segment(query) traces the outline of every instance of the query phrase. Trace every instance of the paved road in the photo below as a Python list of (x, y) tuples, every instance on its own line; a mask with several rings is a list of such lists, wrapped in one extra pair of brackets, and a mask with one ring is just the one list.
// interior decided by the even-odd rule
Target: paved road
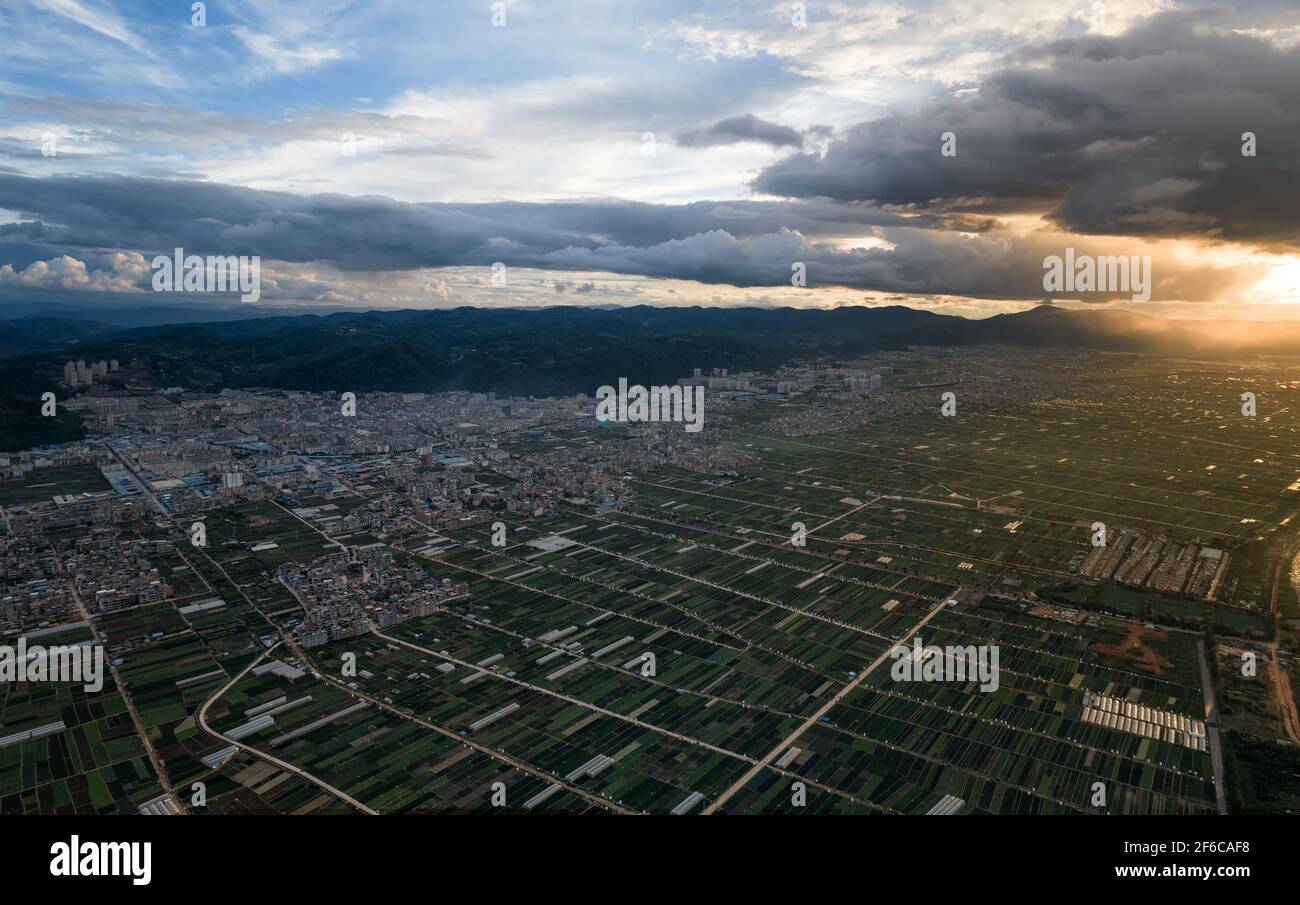
[(1269, 608), (1274, 620), (1274, 639), (1269, 645), (1269, 661), (1267, 669), (1272, 692), (1279, 709), (1282, 728), (1293, 743), (1300, 744), (1300, 716), (1297, 712), (1289, 675), (1279, 664), (1279, 641), (1282, 619), (1279, 607), (1279, 595), (1283, 581), (1290, 578), (1289, 568), (1297, 553), (1297, 547), (1293, 544), (1287, 546), (1275, 565), (1270, 594)]
[(212, 728), (207, 722), (207, 711), (216, 700), (266, 658), (280, 645), (277, 643), (266, 650), (204, 702), (198, 713), (197, 720), (203, 731), (225, 742), (306, 780), (323, 789), (368, 815), (374, 815), (378, 813), (353, 797), (304, 770), (292, 764), (226, 736)]
[[(108, 654), (105, 648), (103, 652), (106, 664), (135, 728), (136, 733), (144, 746), (164, 793), (171, 801), (179, 814), (187, 814), (185, 807), (176, 793), (162, 765), (161, 759), (154, 748), (140, 718), (131, 695)], [(89, 625), (95, 644), (100, 644), (100, 636), (92, 614), (82, 599), (72, 576), (66, 576), (67, 585), (82, 617)], [(60, 574), (64, 574), (63, 560), (50, 546), (56, 566)]]
[[(849, 683), (831, 698), (792, 733), (775, 747), (703, 811), (705, 815), (714, 813), (723, 807), (728, 800), (764, 768), (769, 767), (772, 762), (801, 735), (814, 725), (831, 709), (870, 675), (873, 670), (890, 657), (891, 648), (885, 651), (867, 666)], [(942, 604), (932, 610), (895, 644), (902, 645), (945, 608)]]
[[(384, 634), (372, 627), (373, 634), (382, 639), (461, 666), (471, 670), (483, 671), (488, 677), (504, 681), (590, 710), (696, 747), (702, 748), (747, 763), (755, 763), (754, 758), (709, 743), (602, 707), (588, 701), (490, 670), (481, 670), (476, 665), (446, 654), (437, 652), (402, 639)], [(808, 785), (877, 810), (884, 810), (881, 806), (845, 792), (807, 779), (801, 779)]]
[[(367, 702), (394, 715), (436, 732), (488, 756), (545, 781), (557, 784), (599, 806), (613, 809), (623, 813), (632, 813), (605, 799), (590, 794), (558, 778), (505, 754), (470, 740), (447, 728), (423, 719), (396, 707), (381, 699), (354, 688), (319, 669), (290, 633), (283, 635), (285, 642), (302, 663), (312, 666), (319, 678), (351, 696)], [(281, 583), (300, 605), (306, 606), (297, 591), (281, 578)], [(377, 635), (384, 637), (371, 625), (371, 629)]]
[[(1178, 524), (1155, 519), (1134, 516), (1130, 513), (1119, 513), (1088, 506), (1088, 511), (1101, 515), (1114, 516), (1119, 519), (1136, 520), (1173, 529), (1179, 529), (1185, 527)], [(849, 455), (872, 459), (880, 457), (847, 449), (827, 447), (787, 437), (778, 438), (786, 444), (805, 446), (841, 455)], [(1073, 493), (1130, 503), (1135, 502), (1131, 498), (1097, 491), (1073, 489)], [(1222, 518), (1220, 513), (1183, 506), (1178, 506), (1165, 503), (1164, 508), (1197, 515)], [(1033, 487), (1040, 487), (1055, 491), (1063, 489), (1057, 485), (1020, 478), (1018, 484)], [(921, 462), (905, 462), (906, 467), (936, 469), (945, 467)], [(966, 476), (999, 480), (998, 476), (967, 469)], [(765, 435), (742, 432), (737, 436), (769, 440), (774, 439)], [(1030, 502), (1051, 503), (1023, 495), (1020, 500)], [(1213, 534), (1219, 537), (1229, 537), (1222, 532), (1205, 529), (1205, 533)]]
[(1220, 814), (1228, 814), (1224, 781), (1224, 766), (1221, 742), (1217, 724), (1217, 703), (1204, 639), (1200, 638), (1197, 643), (1198, 657), (1201, 673), (1206, 715), (1207, 739), (1211, 754), (1217, 805)]
[[(211, 729), (206, 722), (206, 714), (209, 707), (255, 665), (268, 655), (275, 646), (264, 652), (235, 677), (206, 700), (200, 709), (197, 720), (204, 731), (217, 738), (246, 752), (295, 774), (369, 814), (377, 813), (314, 775), (293, 765), (229, 738)], [(147, 483), (136, 473), (127, 460), (105, 443), (105, 447), (132, 476), (161, 516), (185, 537), (189, 535), (150, 490)], [(233, 581), (220, 564), (208, 554), (205, 548), (197, 548), (207, 561), (219, 571), (240, 594), (255, 612), (259, 613), (268, 624), (276, 628), (247, 595), (239, 584)], [(136, 717), (136, 729), (148, 749), (162, 778), (164, 775), (142, 726)], [(135, 713), (129, 697), (123, 688), (123, 696), (134, 719)], [(193, 570), (211, 590), (211, 586), (199, 571)], [(164, 787), (171, 791), (164, 778)]]
[[(505, 763), (536, 778), (556, 785), (600, 807), (611, 809), (621, 814), (639, 813), (629, 810), (614, 802), (578, 787), (557, 776), (552, 775), (504, 753), (468, 739), (449, 729), (404, 711), (378, 698), (356, 689), (350, 688), (343, 682), (320, 671), (321, 678), (351, 695), (362, 699), (394, 715), (417, 724), (475, 750), (482, 754)], [(295, 641), (290, 641), (291, 647), (302, 662), (307, 663), (311, 662)], [(388, 639), (372, 627), (372, 631), (380, 637)]]

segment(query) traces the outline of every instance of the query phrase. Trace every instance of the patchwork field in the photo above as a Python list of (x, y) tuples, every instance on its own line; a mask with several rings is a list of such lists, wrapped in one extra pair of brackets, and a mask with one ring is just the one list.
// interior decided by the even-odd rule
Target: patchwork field
[[(1233, 801), (1263, 802), (1277, 761), (1252, 737), (1282, 737), (1287, 654), (1284, 615), (1297, 599), (1283, 580), (1296, 549), (1298, 384), (1209, 366), (1157, 373), (1140, 364), (1108, 376), (1113, 401), (1061, 398), (1004, 411), (883, 419), (812, 434), (777, 433), (753, 411), (728, 423), (725, 438), (743, 465), (717, 474), (659, 465), (627, 475), (618, 505), (558, 504), (545, 517), (501, 515), (507, 538), (496, 545), (490, 523), (441, 532), (411, 516), (334, 539), (335, 520), (401, 490), (393, 480), (353, 469), (361, 488), (205, 510), (208, 543), (157, 556), (169, 600), (99, 615), (96, 626), (160, 765), (156, 773), (115, 683), (96, 696), (66, 687), (10, 685), (0, 703), (1, 735), (64, 720), (65, 728), (0, 747), (0, 810), (131, 812), (170, 784), (184, 800), (201, 788), (206, 813), (488, 812), (817, 813), (1216, 813)], [(470, 587), (430, 613), (304, 649), (291, 633), (305, 609), (276, 569), (359, 544), (380, 543), (402, 563)], [(1154, 538), (1217, 565), (1198, 586), (1085, 574), (1099, 522), (1110, 537)], [(900, 649), (968, 650), (998, 659), (992, 687), (971, 675), (920, 681), (896, 674)], [(601, 432), (587, 425), (534, 431), (503, 446), (518, 456), (589, 449)], [(1228, 794), (1219, 727), (1234, 733), (1229, 756), (1243, 793)], [(1232, 674), (1242, 651), (1260, 655), (1267, 681)], [(1260, 395), (1259, 415), (1242, 417), (1237, 399), (1246, 388)], [(466, 472), (468, 493), (487, 487)]]

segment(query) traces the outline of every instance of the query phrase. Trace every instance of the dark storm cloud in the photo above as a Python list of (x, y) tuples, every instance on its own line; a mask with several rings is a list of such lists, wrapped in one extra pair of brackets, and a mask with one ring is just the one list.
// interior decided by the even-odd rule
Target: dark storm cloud
[[(1164, 14), (1120, 37), (1072, 39), (1018, 54), (1016, 64), (987, 79), (978, 92), (861, 125), (831, 142), (824, 154), (797, 154), (762, 171), (756, 187), (786, 200), (699, 202), (675, 205), (606, 200), (461, 204), (399, 202), (385, 197), (274, 192), (196, 181), (118, 177), (26, 177), (0, 170), (0, 209), (15, 215), (0, 227), (0, 261), (16, 264), (11, 283), (26, 263), (69, 258), (121, 269), (107, 254), (122, 252), (261, 255), (266, 261), (321, 262), (345, 271), (382, 271), (492, 264), (574, 271), (592, 270), (744, 286), (790, 286), (793, 265), (805, 267), (809, 285), (992, 298), (1041, 297), (1043, 260), (1071, 245), (1082, 255), (1144, 254), (1128, 236), (1230, 238), (1278, 248), (1297, 245), (1294, 211), (1300, 199), (1300, 118), (1293, 87), (1300, 83), (1300, 49), (1280, 50), (1257, 38), (1211, 29), (1218, 13)], [(1261, 276), (1243, 267), (1232, 273), (1157, 257), (1152, 298), (1194, 300), (1218, 297)], [(1047, 229), (1023, 236), (998, 227), (994, 217), (1019, 211), (1044, 212), (1071, 232), (1119, 238), (1088, 239)], [(741, 127), (709, 127), (723, 135), (756, 135), (769, 125), (752, 118)], [(1257, 134), (1259, 157), (1241, 157), (1241, 132)], [(956, 133), (957, 157), (940, 155), (944, 132)], [(584, 291), (565, 282), (556, 291)]]
[(721, 228), (736, 236), (751, 237), (772, 233), (784, 227), (815, 237), (835, 237), (868, 234), (875, 228), (910, 226), (959, 229), (976, 232), (990, 227), (988, 218), (933, 215), (906, 216), (867, 206), (812, 199), (773, 201), (705, 201), (671, 205), (612, 200), (593, 202), (506, 202), (450, 205), (445, 207), (483, 218), (592, 240), (581, 244), (621, 244), (647, 246)]
[(0, 207), (17, 213), (19, 222), (0, 228), (0, 239), (25, 239), (54, 249), (123, 248), (153, 255), (179, 246), (198, 254), (256, 254), (271, 259), (294, 262), (323, 261), (346, 270), (382, 270), (492, 263), (506, 253), (544, 253), (584, 239), (533, 227), (502, 222), (444, 207), (405, 203), (377, 196), (309, 195), (254, 190), (212, 183), (124, 177), (58, 177), (39, 179), (0, 174)]
[(805, 138), (798, 130), (748, 114), (722, 119), (707, 128), (685, 131), (676, 138), (677, 145), (691, 147), (706, 147), (751, 142), (761, 143), (776, 147), (803, 148)]
[[(1136, 250), (1110, 238), (1071, 239), (1046, 231), (1017, 238), (997, 233), (975, 238), (948, 231), (906, 228), (887, 231), (890, 246), (843, 248), (813, 241), (791, 229), (743, 239), (720, 229), (647, 247), (610, 245), (593, 248), (569, 247), (541, 257), (537, 266), (562, 269), (584, 269), (688, 279), (706, 283), (725, 283), (746, 287), (791, 285), (792, 265), (803, 264), (809, 286), (836, 286), (920, 294), (964, 295), (994, 299), (1023, 299), (1043, 296), (1043, 259), (1060, 254), (1067, 243), (1082, 255), (1127, 254)], [(1263, 274), (1245, 267), (1226, 274), (1209, 266), (1173, 265), (1165, 258), (1155, 261), (1153, 299), (1207, 300), (1230, 285), (1238, 288)], [(1114, 292), (1091, 294), (1086, 300), (1099, 302), (1127, 297), (1132, 293)]]
[[(1080, 233), (1231, 239), (1279, 248), (1300, 245), (1295, 214), (1300, 198), (1300, 112), (1300, 48), (1279, 49), (1262, 39), (1222, 30), (1224, 12), (1206, 11), (1164, 13), (1117, 37), (1088, 37), (1061, 41), (1017, 55), (1016, 64), (985, 79), (977, 93), (935, 103), (919, 111), (860, 124), (830, 144), (824, 154), (798, 154), (767, 167), (756, 180), (756, 189), (772, 195), (908, 206), (919, 210), (1009, 213), (1021, 210), (1043, 211), (1061, 226)], [(1242, 157), (1242, 133), (1257, 134), (1258, 157)], [(941, 156), (942, 134), (955, 133), (957, 156)]]
[[(1015, 238), (996, 228), (980, 233), (938, 216), (908, 217), (859, 205), (827, 201), (709, 202), (675, 205), (616, 202), (413, 204), (376, 196), (302, 195), (199, 182), (121, 177), (55, 177), (40, 179), (0, 173), (0, 209), (15, 212), (16, 221), (0, 225), (0, 253), (20, 271), (25, 263), (67, 257), (87, 262), (116, 251), (152, 256), (181, 247), (189, 254), (258, 255), (268, 262), (324, 263), (344, 271), (387, 271), (494, 264), (562, 270), (593, 270), (745, 286), (789, 286), (796, 261), (806, 267), (809, 285), (1002, 298), (1031, 298), (1040, 295), (1043, 257), (1060, 253), (1064, 237), (1047, 231)], [(1182, 268), (1156, 284), (1157, 297), (1195, 298), (1223, 281)], [(1081, 253), (1114, 254), (1133, 250), (1073, 241)], [(145, 271), (137, 285), (148, 285)]]
[(167, 252), (178, 246), (195, 253), (250, 254), (291, 262), (323, 261), (348, 271), (491, 264), (496, 260), (525, 265), (570, 247), (592, 249), (607, 245), (651, 246), (721, 228), (740, 238), (761, 236), (787, 227), (813, 237), (869, 234), (876, 227), (938, 224), (939, 218), (909, 218), (861, 206), (819, 201), (703, 203), (660, 205), (630, 202), (585, 202), (460, 204), (414, 204), (377, 196), (311, 195), (264, 191), (205, 182), (124, 177), (55, 177), (40, 179), (0, 173), (0, 208), (16, 212), (18, 221), (0, 226), (0, 241), (28, 243), (57, 253), (82, 249), (127, 249), (149, 254)]

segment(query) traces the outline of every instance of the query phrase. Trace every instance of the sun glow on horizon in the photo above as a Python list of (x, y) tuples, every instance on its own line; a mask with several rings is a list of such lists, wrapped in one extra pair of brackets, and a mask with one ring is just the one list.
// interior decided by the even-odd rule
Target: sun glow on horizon
[(1255, 301), (1268, 304), (1300, 304), (1300, 256), (1282, 256), (1278, 263), (1273, 264), (1268, 274), (1250, 289), (1261, 296)]

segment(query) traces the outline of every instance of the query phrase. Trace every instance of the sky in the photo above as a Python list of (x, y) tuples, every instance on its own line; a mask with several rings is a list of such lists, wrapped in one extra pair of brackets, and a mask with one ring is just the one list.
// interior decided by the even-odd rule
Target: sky
[[(1181, 318), (1300, 319), (1300, 9), (1288, 0), (1219, 4), (1165, 0), (907, 0), (903, 2), (433, 2), (105, 2), (101, 0), (0, 1), (0, 302), (177, 303), (150, 290), (156, 255), (258, 255), (262, 304), (367, 307), (592, 304), (841, 306), (903, 304), (978, 318), (1050, 301), (1069, 307), (1110, 306)], [(1149, 300), (1131, 291), (1045, 291), (1044, 262), (1071, 249), (1076, 257), (1150, 258)]]

